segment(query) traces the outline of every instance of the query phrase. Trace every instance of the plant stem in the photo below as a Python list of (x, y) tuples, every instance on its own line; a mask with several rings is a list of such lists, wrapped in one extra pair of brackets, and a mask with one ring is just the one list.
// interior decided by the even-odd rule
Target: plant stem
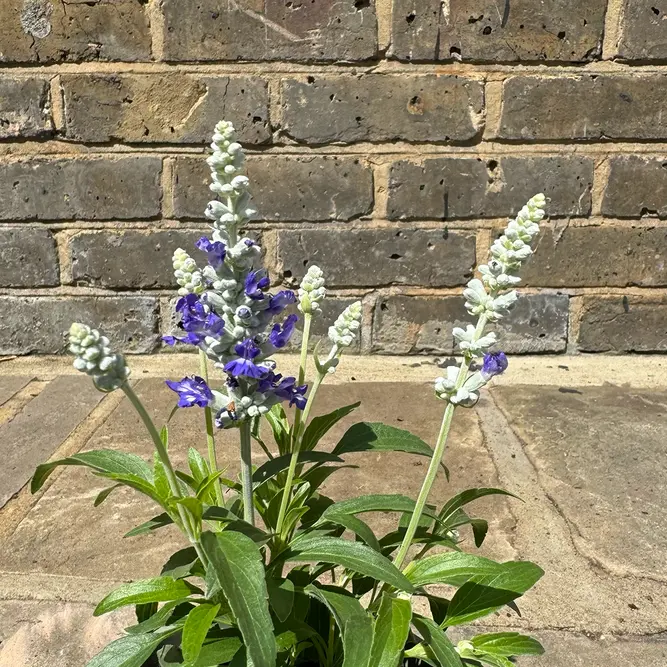
[[(450, 430), (455, 408), (454, 404), (449, 402), (445, 410), (434, 452), (424, 481), (417, 499), (415, 508), (404, 537), (394, 562), (397, 568), (401, 567), (406, 557), (417, 529), (446, 449), (447, 438)], [(465, 356), (461, 362), (455, 386), (457, 390), (462, 387), (467, 378), (472, 359)], [(479, 339), (483, 333), (487, 320), (486, 315), (480, 315), (475, 331), (474, 340)]]
[[(142, 420), (152, 439), (159, 457), (164, 466), (171, 493), (177, 500), (183, 497), (180, 486), (166, 448), (155, 425), (138, 397), (127, 381), (121, 387)], [(208, 566), (208, 561), (205, 556), (196, 537), (196, 529), (192, 515), (182, 504), (176, 503), (184, 532), (195, 549), (204, 567)]]
[[(305, 379), (307, 360), (308, 348), (312, 317), (311, 312), (304, 314), (304, 325), (301, 344), (300, 361), (297, 386), (303, 385)], [(297, 410), (295, 416), (292, 437), (292, 450), (293, 450), (299, 437), (299, 434), (302, 422), (302, 415), (300, 410)]]
[[(208, 451), (209, 465), (212, 474), (218, 472), (218, 466), (214, 435), (213, 421), (211, 408), (207, 406), (204, 410), (207, 439), (207, 447)], [(208, 360), (205, 352), (200, 349), (199, 352), (201, 376), (207, 384), (209, 380), (208, 371)], [(216, 503), (219, 506), (224, 506), (224, 501), (221, 482), (218, 478), (214, 484)]]
[[(299, 455), (302, 442), (302, 433), (298, 432), (296, 436), (291, 455), (290, 463), (284, 488), (276, 526), (276, 533), (280, 536), (291, 494), (292, 487), (298, 462)], [(311, 408), (318, 389), (326, 375), (320, 373), (315, 380), (311, 389), (302, 417), (302, 424), (307, 424), (308, 419)]]
[(250, 422), (246, 419), (240, 426), (239, 430), (240, 434), (241, 466), (241, 477), (243, 496), (244, 520), (254, 526), (255, 525), (254, 508), (253, 483), (252, 479), (253, 471), (252, 471)]

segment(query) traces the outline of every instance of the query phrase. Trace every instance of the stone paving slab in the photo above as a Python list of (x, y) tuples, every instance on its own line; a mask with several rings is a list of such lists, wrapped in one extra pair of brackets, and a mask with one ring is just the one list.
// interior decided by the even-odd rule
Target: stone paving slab
[(32, 380), (32, 376), (7, 376), (3, 377), (0, 377), (0, 406), (5, 403)]
[(36, 466), (50, 457), (67, 437), (101, 400), (102, 396), (85, 377), (60, 377), (49, 384), (37, 397), (32, 400), (10, 421), (0, 426), (0, 459), (4, 463), (0, 467), (0, 508), (28, 482)]

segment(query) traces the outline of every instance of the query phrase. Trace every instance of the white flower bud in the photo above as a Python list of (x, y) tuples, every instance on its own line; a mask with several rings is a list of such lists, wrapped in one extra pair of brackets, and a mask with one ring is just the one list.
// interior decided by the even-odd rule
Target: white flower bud
[(355, 339), (361, 324), (362, 310), (362, 306), (361, 301), (356, 301), (345, 309), (329, 329), (328, 336), (333, 343), (339, 347), (349, 347)]
[(298, 309), (304, 314), (309, 313), (315, 315), (321, 312), (320, 301), (324, 299), (326, 295), (326, 290), (324, 287), (324, 278), (323, 273), (319, 267), (313, 265), (309, 268), (300, 285), (298, 292)]
[(202, 274), (197, 267), (196, 262), (185, 250), (178, 248), (173, 255), (173, 263), (174, 273), (177, 283), (181, 287), (178, 291), (179, 295), (184, 296), (190, 293), (201, 294), (205, 291), (205, 286)]

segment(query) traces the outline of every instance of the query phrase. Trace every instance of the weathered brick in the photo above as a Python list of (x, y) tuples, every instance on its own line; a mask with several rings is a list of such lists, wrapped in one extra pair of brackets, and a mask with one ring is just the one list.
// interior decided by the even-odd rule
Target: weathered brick
[(161, 200), (160, 174), (161, 170), (161, 160), (158, 156), (72, 159), (35, 159), (0, 164), (0, 201), (4, 202), (0, 210), (0, 220), (56, 220), (83, 219), (94, 220), (117, 219), (138, 219), (157, 216), (160, 212)]
[(21, 138), (30, 138), (48, 135), (52, 132), (53, 126), (50, 111), (50, 89), (48, 80), (42, 78), (18, 76), (3, 76), (0, 80), (0, 139)]
[(506, 352), (514, 354), (527, 354), (564, 352), (567, 346), (569, 297), (565, 295), (555, 294), (529, 294), (521, 293), (518, 301), (496, 327), (501, 341), (500, 347)]
[(617, 50), (617, 54), (620, 58), (630, 60), (662, 60), (667, 59), (667, 41), (665, 37), (665, 22), (667, 18), (667, 0), (625, 0), (621, 25), (621, 32)]
[(635, 74), (630, 76), (599, 75), (561, 76), (556, 77), (512, 76), (503, 84), (503, 104), (498, 138), (517, 140), (594, 140), (606, 138), (613, 139), (667, 139), (667, 127), (662, 120), (662, 110), (667, 103), (667, 77), (660, 74)]
[(239, 140), (248, 144), (257, 144), (270, 140), (271, 134), (268, 119), (268, 87), (266, 81), (257, 77), (216, 77), (177, 73), (173, 74), (119, 74), (65, 75), (61, 77), (65, 108), (65, 137), (79, 141), (99, 141), (208, 143), (215, 124), (222, 118), (233, 118)]
[[(246, 166), (256, 207), (262, 220), (312, 221), (349, 220), (369, 213), (373, 205), (373, 181), (371, 169), (355, 158), (326, 156), (294, 157), (277, 156), (249, 157)], [(187, 219), (201, 219), (207, 204), (213, 196), (208, 187), (210, 180), (210, 171), (203, 158), (178, 158), (174, 170), (174, 210), (176, 217)]]
[[(464, 327), (472, 321), (464, 307), (464, 299), (460, 296), (391, 296), (381, 297), (376, 306), (373, 322), (372, 351), (381, 353), (398, 354), (430, 353), (447, 354), (458, 353), (452, 334), (452, 329), (457, 326)], [(554, 294), (522, 294), (518, 302), (499, 326), (503, 350), (515, 354), (560, 352), (565, 350), (567, 339), (568, 313), (568, 297)]]
[(550, 0), (537, 6), (534, 0), (517, 0), (499, 5), (495, 0), (460, 0), (443, 4), (440, 0), (393, 0), (392, 44), (389, 54), (397, 59), (419, 61), (455, 60), (486, 62), (546, 61), (559, 62), (575, 62), (592, 60), (600, 55), (604, 28), (606, 0)]
[(297, 141), (311, 143), (402, 140), (407, 141), (437, 141), (462, 142), (471, 140), (478, 135), (483, 125), (482, 113), (484, 101), (482, 82), (453, 75), (403, 75), (369, 74), (357, 76), (330, 76), (316, 75), (283, 81), (284, 131)]
[(0, 354), (28, 354), (35, 353), (48, 354), (65, 352), (67, 346), (66, 335), (71, 322), (78, 321), (90, 324), (104, 331), (116, 348), (127, 352), (140, 353), (150, 352), (157, 343), (157, 299), (150, 297), (121, 296), (115, 297), (32, 297), (0, 296), (0, 307), (5, 315), (0, 320)]
[(180, 0), (163, 0), (165, 21), (164, 46), (166, 59), (188, 61), (233, 60), (357, 61), (373, 58), (377, 53), (377, 21), (374, 1), (314, 2), (268, 0), (239, 3), (222, 3), (217, 0), (200, 0), (196, 3), (184, 3)]
[(634, 228), (624, 228), (603, 226), (569, 227), (562, 229), (555, 227), (545, 228), (535, 244), (535, 254), (522, 270), (521, 275), (525, 285), (555, 287), (631, 286), (654, 287), (667, 285), (667, 227), (659, 228), (640, 227)]
[(639, 155), (614, 156), (610, 160), (610, 173), (602, 204), (602, 213), (609, 216), (635, 218), (648, 214), (653, 214), (663, 218), (667, 218), (667, 158), (646, 157)]
[(310, 264), (316, 264), (324, 271), (328, 287), (355, 287), (397, 285), (420, 285), (436, 287), (461, 285), (470, 278), (475, 260), (475, 239), (473, 235), (443, 230), (339, 229), (278, 230), (278, 259), (284, 278), (301, 279)]
[(577, 344), (579, 350), (585, 352), (667, 352), (667, 296), (657, 296), (623, 295), (619, 294), (612, 296), (598, 296), (584, 297), (583, 302)]
[(173, 288), (177, 287), (173, 274), (172, 257), (174, 251), (179, 247), (186, 249), (195, 259), (201, 259), (201, 264), (205, 265), (205, 256), (200, 254), (194, 247), (195, 241), (208, 232), (205, 228), (199, 231), (159, 230), (161, 231), (87, 232), (78, 234), (70, 240), (69, 249), (72, 265), (72, 279), (78, 284), (111, 288), (140, 289)]
[(424, 160), (422, 165), (403, 160), (392, 165), (389, 180), (388, 219), (456, 219), (510, 216), (516, 213), (524, 203), (538, 191), (544, 192), (549, 200), (549, 214), (555, 216), (590, 214), (594, 164), (590, 158), (574, 156), (535, 157), (465, 158), (437, 158)]
[(0, 62), (31, 63), (69, 62), (95, 60), (122, 60), (127, 61), (150, 60), (151, 43), (149, 22), (145, 10), (146, 0), (109, 0), (54, 2), (50, 0), (3, 0), (3, 21), (0, 24)]
[(13, 227), (0, 227), (0, 287), (36, 287), (53, 286), (59, 284), (59, 266), (55, 241), (51, 232), (44, 228), (23, 226), (19, 228)]

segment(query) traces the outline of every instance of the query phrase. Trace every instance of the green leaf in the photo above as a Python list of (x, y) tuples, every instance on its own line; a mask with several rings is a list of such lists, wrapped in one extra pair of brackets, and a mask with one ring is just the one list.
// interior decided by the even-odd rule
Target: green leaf
[(97, 507), (103, 503), (114, 490), (122, 486), (122, 484), (115, 484), (106, 488), (99, 492), (94, 502), (94, 507)]
[(172, 524), (174, 522), (167, 513), (163, 513), (154, 517), (148, 521), (136, 527), (125, 534), (124, 537), (131, 537), (147, 533), (162, 527)]
[(400, 590), (413, 592), (414, 588), (410, 582), (395, 566), (391, 561), (376, 551), (362, 543), (331, 537), (306, 537), (292, 542), (288, 551), (280, 555), (283, 560), (291, 561), (323, 562), (342, 566), (359, 573), (387, 583)]
[(343, 644), (343, 667), (367, 667), (370, 661), (373, 636), (373, 621), (355, 597), (338, 587), (330, 587), (315, 585), (311, 585), (303, 589), (306, 593), (320, 600), (331, 612), (339, 628)]
[(430, 649), (441, 667), (463, 667), (461, 659), (454, 646), (445, 633), (435, 622), (430, 619), (415, 614), (413, 620), (413, 624), (422, 636), (424, 640), (424, 644)]
[(481, 617), (493, 612), (519, 597), (535, 584), (543, 576), (543, 571), (535, 564), (528, 562), (509, 562), (502, 564), (500, 571), (494, 574), (480, 575), (472, 578), (460, 587), (451, 600), (445, 622), (447, 626), (459, 625)]
[(124, 475), (134, 475), (152, 484), (152, 473), (148, 464), (141, 458), (133, 454), (112, 450), (105, 449), (87, 452), (83, 452), (67, 458), (43, 464), (37, 467), (31, 483), (31, 492), (35, 493), (42, 487), (46, 480), (57, 466), (86, 466), (100, 473)]
[(399, 451), (417, 454), (429, 457), (433, 455), (432, 449), (422, 440), (408, 431), (380, 423), (360, 422), (350, 427), (333, 450), (333, 454), (339, 454), (368, 451)]
[(473, 645), (475, 650), (499, 656), (510, 657), (520, 655), (540, 655), (544, 653), (544, 647), (535, 639), (516, 632), (503, 632), (478, 635), (470, 640)]
[[(253, 477), (253, 484), (255, 488), (263, 484), (289, 468), (291, 459), (291, 454), (287, 454), (267, 461), (254, 472)], [(326, 452), (299, 452), (298, 464), (308, 463), (337, 462), (343, 463), (343, 459), (336, 455)]]
[(127, 635), (110, 643), (88, 663), (86, 667), (142, 667), (155, 650), (164, 639), (177, 632), (179, 628), (174, 628), (164, 632), (133, 635)]
[(215, 486), (217, 481), (224, 471), (216, 471), (201, 481), (199, 486), (196, 491), (196, 497), (206, 503), (214, 503), (216, 499), (215, 496)]
[(357, 402), (352, 404), (339, 408), (327, 414), (312, 418), (303, 435), (301, 447), (303, 451), (309, 451), (315, 448), (321, 439), (333, 426), (360, 406), (362, 402)]
[(181, 498), (177, 498), (175, 502), (184, 506), (190, 513), (193, 517), (197, 525), (201, 524), (203, 513), (203, 502), (198, 498), (190, 496)]
[(370, 547), (376, 551), (381, 552), (381, 547), (375, 535), (369, 525), (352, 514), (336, 513), (331, 513), (321, 520), (326, 521), (340, 525), (353, 532)]
[(409, 634), (412, 615), (411, 603), (409, 599), (397, 598), (385, 592), (382, 597), (374, 627), (374, 633), (371, 654), (370, 667), (398, 667), (402, 657), (405, 644)]
[(220, 605), (200, 604), (191, 610), (187, 617), (183, 629), (181, 649), (185, 663), (192, 663), (196, 661), (199, 656), (202, 647), (212, 623), (220, 609)]
[(123, 585), (108, 594), (97, 606), (94, 612), (94, 616), (98, 616), (130, 604), (138, 604), (185, 599), (193, 592), (202, 593), (199, 589), (183, 580), (176, 580), (171, 577), (164, 576), (156, 578), (138, 581)]
[(265, 416), (273, 432), (274, 438), (281, 454), (285, 454), (289, 452), (290, 448), (290, 427), (284, 410), (280, 404), (275, 404)]
[(255, 667), (274, 667), (276, 663), (277, 649), (269, 609), (264, 564), (259, 547), (248, 537), (238, 532), (226, 531), (216, 534), (206, 531), (201, 538), (202, 547), (211, 564), (213, 573), (220, 587), (227, 598), (243, 637), (249, 658)]
[(165, 505), (168, 502), (172, 495), (171, 488), (168, 479), (166, 470), (157, 452), (155, 452), (153, 465), (154, 485), (157, 493)]
[(167, 622), (174, 613), (175, 608), (181, 604), (186, 604), (179, 600), (173, 600), (164, 605), (150, 617), (135, 625), (124, 629), (129, 634), (143, 634), (161, 629)]
[(270, 577), (267, 581), (267, 586), (270, 606), (273, 610), (276, 616), (281, 622), (285, 622), (289, 617), (294, 604), (295, 587), (293, 582), (289, 579), (285, 579), (277, 580)]
[(183, 578), (190, 575), (193, 571), (196, 563), (200, 568), (201, 566), (195, 547), (191, 546), (180, 550), (171, 555), (161, 570), (161, 575), (168, 575), (175, 579)]
[(505, 490), (494, 488), (472, 488), (464, 491), (451, 498), (443, 507), (438, 515), (441, 522), (446, 525), (448, 520), (458, 509), (475, 500), (490, 495), (506, 495), (517, 499), (519, 497)]
[(221, 640), (214, 641), (203, 646), (194, 667), (218, 667), (218, 665), (229, 662), (238, 652), (242, 645), (241, 640), (237, 637), (227, 637)]
[(212, 505), (204, 505), (203, 515), (203, 519), (208, 520), (227, 522), (230, 522), (239, 520), (239, 516), (225, 508)]
[(429, 584), (446, 584), (456, 586), (460, 586), (473, 577), (479, 575), (492, 575), (503, 571), (503, 564), (481, 557), (461, 552), (447, 552), (425, 557), (411, 562), (405, 570), (405, 574), (415, 587), (419, 587)]
[[(341, 501), (335, 503), (326, 509), (322, 517), (327, 519), (329, 515), (354, 514), (366, 512), (386, 511), (413, 513), (416, 505), (415, 501), (408, 497), (400, 494), (374, 494), (356, 497)], [(434, 513), (429, 509), (425, 508), (423, 515), (435, 517)]]
[(190, 447), (188, 451), (188, 464), (193, 478), (198, 484), (208, 477), (210, 473), (208, 462), (204, 458), (195, 448)]
[(439, 667), (431, 649), (425, 646), (421, 642), (404, 652), (404, 658), (411, 658), (419, 660), (433, 667)]

